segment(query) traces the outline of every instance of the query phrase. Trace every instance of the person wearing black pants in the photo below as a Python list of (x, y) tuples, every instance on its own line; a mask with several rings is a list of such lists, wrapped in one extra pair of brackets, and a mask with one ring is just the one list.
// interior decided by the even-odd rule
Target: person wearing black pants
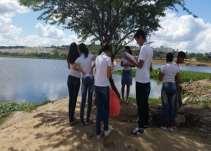
[(80, 81), (81, 73), (79, 71), (75, 70), (75, 62), (79, 55), (78, 47), (76, 43), (72, 43), (69, 48), (68, 57), (67, 56), (67, 61), (69, 72), (68, 81), (67, 81), (69, 96), (69, 122), (71, 123), (75, 121), (75, 109), (77, 101), (78, 94), (80, 86)]
[(138, 115), (139, 119), (138, 120), (138, 124), (139, 128), (143, 128), (148, 125), (149, 115), (149, 107), (148, 100), (150, 92), (150, 83), (143, 84), (143, 83), (136, 82), (136, 92), (139, 92), (137, 93), (136, 94), (136, 98), (138, 111)]
[(74, 117), (75, 111), (75, 109), (77, 101), (78, 94), (80, 86), (80, 78), (79, 78), (69, 75), (68, 78), (68, 83), (67, 81), (68, 86), (69, 98), (69, 119), (70, 123), (74, 121), (75, 119), (75, 115)]
[(136, 41), (139, 45), (140, 47), (140, 51), (137, 63), (135, 65), (137, 66), (136, 75), (136, 99), (137, 103), (138, 121), (138, 127), (133, 129), (132, 132), (133, 135), (135, 135), (143, 133), (145, 127), (148, 127), (149, 113), (149, 109), (148, 100), (150, 93), (150, 73), (153, 55), (153, 50), (146, 42), (146, 34), (144, 31), (140, 30), (138, 30), (135, 35), (134, 37)]

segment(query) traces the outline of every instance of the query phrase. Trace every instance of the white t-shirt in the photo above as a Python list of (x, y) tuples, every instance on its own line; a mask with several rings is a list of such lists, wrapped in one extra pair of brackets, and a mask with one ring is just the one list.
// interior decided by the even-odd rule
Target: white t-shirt
[(70, 74), (70, 75), (76, 77), (77, 78), (81, 78), (81, 73), (78, 71), (73, 69), (72, 65), (70, 65), (70, 70), (69, 68)]
[(102, 53), (98, 56), (97, 57), (95, 61), (95, 69), (96, 67), (95, 76), (95, 86), (105, 87), (109, 86), (109, 80), (107, 76), (107, 68), (112, 66), (111, 59), (109, 56), (107, 56), (104, 52)]
[(138, 59), (138, 61), (143, 60), (144, 62), (143, 67), (141, 68), (137, 68), (136, 73), (136, 82), (143, 83), (149, 83), (150, 81), (150, 67), (152, 62), (153, 54), (153, 50), (148, 44), (144, 44), (141, 48)]
[(164, 74), (163, 81), (164, 82), (175, 82), (175, 78), (176, 74), (180, 72), (180, 69), (178, 65), (174, 63), (167, 63), (167, 64), (162, 66), (161, 68), (161, 72)]
[(92, 70), (92, 65), (94, 56), (93, 55), (89, 53), (89, 54), (86, 58), (83, 54), (74, 62), (77, 64), (79, 64), (82, 69), (85, 73), (86, 74), (82, 76), (84, 77), (91, 76), (93, 75)]

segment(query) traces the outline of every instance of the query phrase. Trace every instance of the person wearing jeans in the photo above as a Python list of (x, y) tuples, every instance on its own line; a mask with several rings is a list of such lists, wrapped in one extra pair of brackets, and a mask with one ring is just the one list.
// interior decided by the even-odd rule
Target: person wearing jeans
[(149, 109), (148, 100), (150, 92), (150, 72), (153, 55), (153, 50), (146, 42), (146, 34), (144, 31), (140, 30), (138, 30), (135, 35), (134, 37), (136, 41), (139, 45), (141, 47), (137, 63), (135, 65), (137, 66), (136, 75), (136, 99), (137, 103), (138, 119), (138, 127), (133, 129), (132, 132), (133, 135), (137, 135), (143, 133), (145, 128), (148, 126), (149, 113)]
[(179, 74), (180, 70), (178, 65), (172, 62), (174, 57), (172, 53), (168, 53), (166, 56), (166, 61), (167, 63), (161, 67), (160, 72), (160, 80), (164, 81), (163, 82), (162, 90), (161, 94), (162, 106), (162, 126), (161, 128), (165, 130), (170, 129), (168, 130), (173, 131), (175, 126), (175, 122), (177, 107), (177, 89), (176, 82), (179, 78)]
[[(82, 92), (80, 111), (80, 117), (81, 121), (84, 126), (90, 122), (90, 117), (92, 106), (92, 100), (94, 81), (93, 70), (93, 65), (94, 57), (89, 51), (85, 44), (81, 43), (79, 46), (80, 54), (81, 54), (80, 56), (75, 62), (76, 65), (75, 68), (82, 73), (82, 81), (81, 94)], [(84, 118), (84, 113), (87, 100), (88, 102), (86, 120), (85, 122)]]
[[(80, 117), (83, 124), (85, 125), (84, 118), (84, 113), (86, 102), (87, 99), (88, 101), (87, 113), (86, 116), (86, 122), (88, 123), (90, 122), (90, 118), (92, 106), (92, 100), (94, 85), (93, 87), (94, 83), (94, 77), (86, 76), (88, 77), (83, 77), (82, 80), (82, 97), (81, 102), (80, 113)], [(88, 95), (88, 99), (87, 98)]]
[(72, 43), (69, 48), (68, 57), (67, 56), (67, 61), (69, 72), (68, 81), (67, 81), (69, 96), (69, 122), (72, 123), (75, 121), (75, 109), (77, 101), (78, 94), (80, 86), (80, 81), (81, 73), (74, 69), (76, 59), (79, 57), (79, 53), (77, 44), (76, 43)]
[(95, 64), (95, 83), (96, 103), (97, 110), (96, 115), (96, 132), (97, 138), (98, 140), (101, 136), (101, 125), (103, 122), (104, 128), (104, 135), (107, 136), (110, 134), (109, 123), (109, 78), (113, 77), (112, 76), (111, 69), (112, 62), (111, 64), (111, 59), (109, 56), (109, 55), (111, 48), (108, 44), (104, 45), (102, 49), (102, 53), (96, 57)]
[(103, 123), (104, 127), (104, 131), (108, 131), (109, 129), (108, 124), (109, 126), (109, 87), (101, 87), (97, 86), (95, 87), (96, 97), (96, 101), (97, 99), (96, 104), (97, 108), (96, 119), (96, 134), (99, 135), (101, 134), (101, 120)]
[[(163, 83), (161, 95), (162, 105), (162, 121), (163, 119), (162, 125), (167, 128), (172, 128), (175, 126), (176, 110), (176, 95), (177, 93), (176, 84), (171, 82), (166, 82), (168, 83)], [(169, 129), (171, 130), (173, 129)]]

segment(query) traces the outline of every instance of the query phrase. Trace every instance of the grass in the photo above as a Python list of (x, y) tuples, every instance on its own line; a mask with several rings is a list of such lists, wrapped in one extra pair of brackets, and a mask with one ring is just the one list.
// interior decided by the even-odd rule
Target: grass
[[(156, 106), (161, 104), (161, 102), (160, 98), (149, 98), (149, 102), (148, 100), (150, 106)], [(132, 97), (129, 97), (129, 102), (136, 102), (136, 99)]]
[(20, 111), (30, 112), (38, 107), (38, 105), (36, 105), (29, 103), (18, 103), (8, 102), (10, 103), (6, 102), (2, 102), (4, 103), (0, 103), (0, 124), (4, 122), (9, 115), (13, 112)]
[[(198, 72), (186, 71), (182, 71), (180, 74), (182, 82), (199, 81), (197, 80), (210, 79), (211, 81), (211, 73), (202, 73)], [(159, 74), (159, 70), (157, 69), (153, 69), (151, 73), (151, 78), (155, 80), (158, 80)], [(123, 70), (119, 70), (115, 71), (115, 73), (121, 75), (122, 71)], [(135, 74), (136, 70), (134, 68), (132, 71), (132, 75), (135, 76)]]

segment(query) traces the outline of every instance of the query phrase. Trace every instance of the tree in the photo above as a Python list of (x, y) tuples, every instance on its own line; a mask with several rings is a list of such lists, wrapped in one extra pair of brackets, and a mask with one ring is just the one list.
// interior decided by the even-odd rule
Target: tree
[(116, 55), (123, 45), (127, 44), (132, 40), (134, 32), (138, 29), (141, 29), (148, 33), (150, 33), (156, 30), (160, 27), (159, 23), (160, 17), (165, 16), (166, 9), (168, 8), (177, 10), (176, 5), (181, 6), (186, 12), (191, 13), (185, 6), (184, 0), (20, 0), (21, 4), (22, 4), (31, 8), (35, 11), (42, 11), (42, 13), (38, 19), (43, 20), (47, 23), (61, 25), (65, 28), (75, 31), (82, 40), (86, 40), (87, 38), (91, 38), (91, 41), (94, 42), (99, 41), (101, 45), (104, 43), (112, 44), (113, 50), (114, 55)]

